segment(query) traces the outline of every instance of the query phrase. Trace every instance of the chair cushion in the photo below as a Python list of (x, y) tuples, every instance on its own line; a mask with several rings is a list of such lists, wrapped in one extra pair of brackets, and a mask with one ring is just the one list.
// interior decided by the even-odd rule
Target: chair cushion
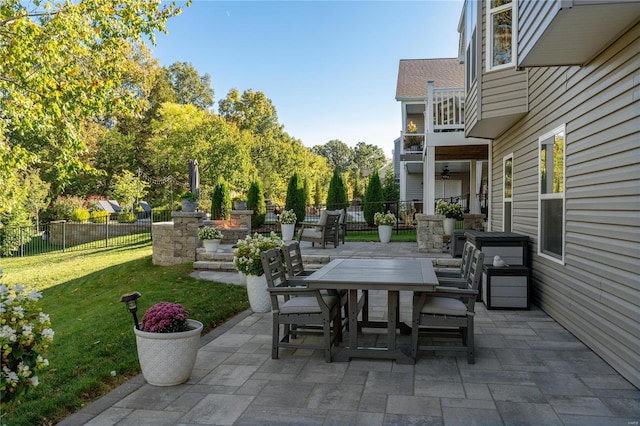
[[(308, 297), (304, 296), (302, 297), (294, 297), (279, 306), (281, 314), (303, 314), (322, 313), (318, 303), (317, 297)], [(335, 296), (323, 295), (322, 297), (325, 302), (330, 308), (337, 303), (337, 299)]]
[(304, 237), (308, 238), (321, 239), (323, 235), (322, 228), (305, 228), (303, 232)]
[(328, 214), (326, 210), (323, 210), (321, 213), (318, 223), (319, 225), (323, 225), (326, 223), (327, 215)]
[(459, 316), (467, 316), (467, 307), (461, 300), (448, 297), (438, 297), (428, 296), (424, 305), (421, 311), (424, 314), (446, 315)]

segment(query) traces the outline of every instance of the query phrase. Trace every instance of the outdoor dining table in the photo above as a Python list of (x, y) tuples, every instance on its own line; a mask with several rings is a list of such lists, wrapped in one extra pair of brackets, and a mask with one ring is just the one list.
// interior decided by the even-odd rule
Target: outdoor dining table
[[(345, 258), (332, 261), (307, 277), (305, 281), (309, 288), (325, 289), (348, 290), (349, 327), (348, 342), (340, 348), (332, 359), (336, 361), (348, 361), (352, 358), (392, 359), (401, 364), (415, 364), (414, 358), (396, 345), (396, 330), (400, 329), (402, 333), (410, 333), (411, 328), (399, 320), (399, 291), (408, 291), (433, 292), (438, 284), (431, 259), (375, 259)], [(388, 319), (386, 323), (381, 321), (369, 321), (366, 297), (363, 309), (362, 321), (358, 322), (358, 290), (386, 290), (388, 294)], [(358, 330), (363, 327), (387, 327), (387, 347), (363, 347), (358, 344)]]

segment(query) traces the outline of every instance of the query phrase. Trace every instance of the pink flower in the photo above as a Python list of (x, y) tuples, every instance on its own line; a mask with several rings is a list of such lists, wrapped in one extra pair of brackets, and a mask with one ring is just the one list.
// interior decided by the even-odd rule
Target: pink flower
[(188, 317), (189, 312), (185, 310), (182, 305), (168, 302), (160, 302), (149, 308), (143, 316), (141, 322), (141, 330), (156, 333), (165, 333), (180, 332), (188, 330), (186, 321)]

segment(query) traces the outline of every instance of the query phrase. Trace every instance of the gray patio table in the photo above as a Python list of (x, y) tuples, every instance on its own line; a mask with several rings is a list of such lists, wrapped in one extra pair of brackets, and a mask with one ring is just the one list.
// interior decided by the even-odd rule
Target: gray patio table
[[(304, 279), (309, 288), (348, 290), (349, 322), (349, 338), (346, 346), (342, 346), (332, 359), (336, 361), (349, 361), (352, 357), (361, 358), (391, 359), (402, 364), (415, 364), (415, 359), (396, 346), (396, 330), (406, 333), (410, 332), (410, 327), (399, 321), (399, 291), (412, 291), (429, 292), (434, 291), (438, 283), (431, 259), (366, 259), (351, 258), (347, 259), (335, 259)], [(366, 297), (364, 303), (362, 321), (358, 322), (358, 290), (386, 290), (388, 294), (388, 322), (368, 321), (368, 309)], [(363, 347), (358, 345), (358, 331), (362, 327), (387, 327), (387, 347)]]

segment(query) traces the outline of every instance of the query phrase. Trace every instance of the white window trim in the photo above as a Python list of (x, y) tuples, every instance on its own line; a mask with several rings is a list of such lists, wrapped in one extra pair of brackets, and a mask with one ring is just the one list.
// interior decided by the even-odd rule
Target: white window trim
[[(567, 142), (566, 125), (564, 124), (544, 134), (538, 138), (538, 154), (537, 158), (538, 178), (538, 232), (537, 255), (544, 258), (565, 266), (566, 234), (566, 160)], [(542, 142), (547, 139), (559, 133), (564, 133), (563, 185), (564, 190), (562, 193), (542, 194), (540, 186), (541, 179), (540, 160), (540, 150)], [(542, 220), (541, 216), (542, 212), (541, 200), (562, 199), (562, 251), (561, 259), (542, 252), (541, 247), (541, 230)]]
[[(517, 0), (512, 0), (511, 4), (502, 5), (492, 9), (491, 6), (491, 0), (486, 0), (486, 29), (485, 33), (487, 57), (486, 58), (486, 71), (494, 71), (512, 68), (514, 68), (517, 62), (516, 54), (517, 32)], [(493, 33), (491, 23), (491, 18), (492, 12), (495, 13), (503, 11), (511, 8), (512, 12), (512, 60), (510, 63), (494, 66), (492, 66), (493, 58)]]
[[(504, 211), (506, 202), (511, 202), (511, 221), (509, 229), (513, 232), (513, 201), (514, 187), (513, 182), (514, 168), (513, 153), (509, 154), (504, 156), (502, 164), (503, 166), (503, 178), (502, 187), (503, 209), (503, 217), (502, 230), (506, 229), (505, 222), (505, 218), (506, 216)], [(511, 173), (512, 180), (511, 183), (511, 197), (506, 197), (506, 162), (506, 161), (511, 159), (512, 166)]]

